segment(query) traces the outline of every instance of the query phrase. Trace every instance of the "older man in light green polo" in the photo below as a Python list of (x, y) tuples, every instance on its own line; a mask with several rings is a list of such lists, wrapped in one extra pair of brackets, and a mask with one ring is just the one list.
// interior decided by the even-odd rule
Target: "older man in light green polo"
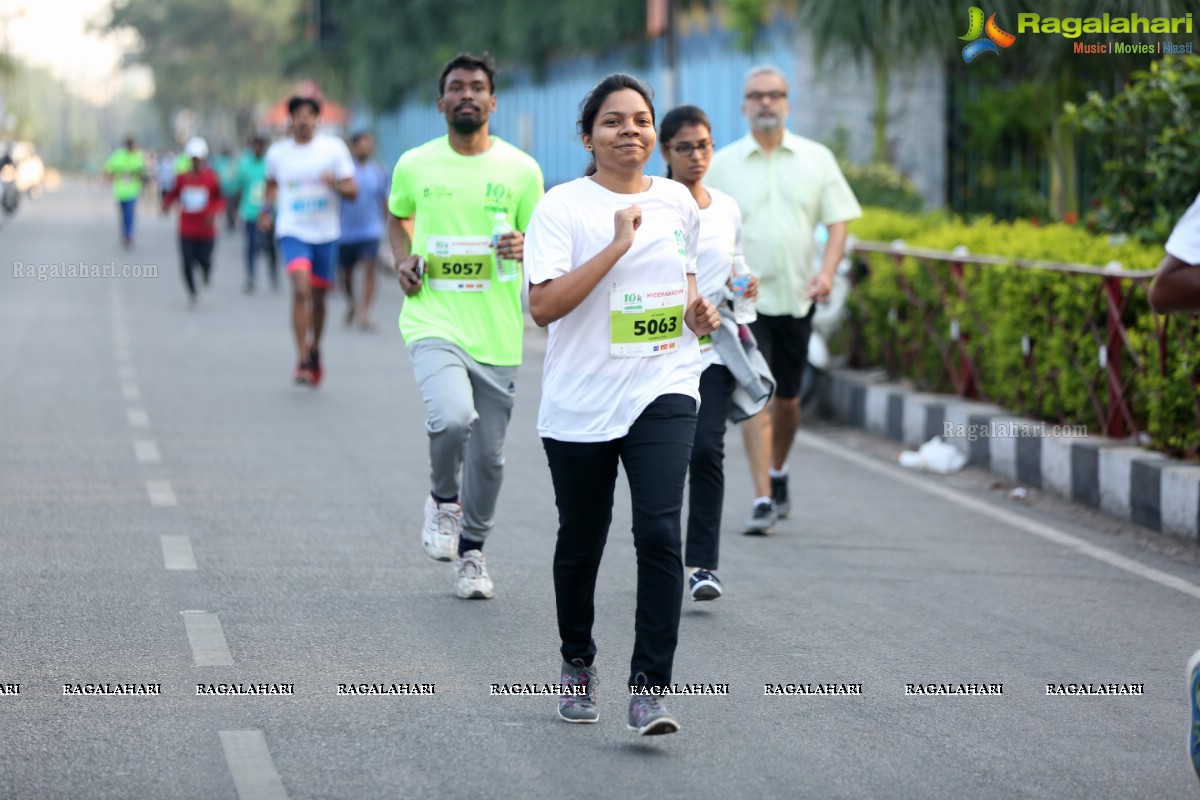
[[(744, 531), (749, 534), (767, 534), (790, 510), (786, 463), (800, 419), (800, 382), (806, 365), (814, 304), (829, 297), (837, 264), (844, 253), (847, 222), (862, 215), (861, 209), (829, 148), (786, 130), (789, 112), (787, 79), (777, 67), (754, 67), (745, 79), (743, 111), (751, 132), (715, 154), (705, 182), (735, 197), (743, 217), (743, 244), (748, 266), (759, 278), (758, 320), (750, 325), (776, 379), (778, 388), (767, 413), (745, 422), (743, 434), (757, 497)], [(813, 269), (814, 231), (819, 222), (828, 226), (829, 236), (820, 270)]]

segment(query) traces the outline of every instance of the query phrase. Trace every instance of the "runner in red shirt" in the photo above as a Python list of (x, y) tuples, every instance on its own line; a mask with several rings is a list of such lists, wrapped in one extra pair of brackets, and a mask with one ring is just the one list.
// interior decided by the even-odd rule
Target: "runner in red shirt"
[(192, 169), (177, 176), (176, 183), (163, 199), (164, 214), (178, 199), (180, 206), (179, 229), (183, 274), (189, 295), (189, 306), (195, 306), (197, 295), (193, 272), (195, 265), (200, 268), (204, 285), (208, 286), (210, 282), (213, 249), (216, 235), (215, 217), (226, 205), (221, 194), (219, 178), (214, 170), (207, 165), (208, 147), (204, 139), (195, 136), (186, 145), (185, 152), (191, 159)]

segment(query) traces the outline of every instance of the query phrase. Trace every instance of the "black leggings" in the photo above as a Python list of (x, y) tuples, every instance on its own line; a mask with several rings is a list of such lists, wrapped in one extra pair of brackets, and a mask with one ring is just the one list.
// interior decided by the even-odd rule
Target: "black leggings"
[(618, 461), (624, 465), (632, 499), (633, 534), (637, 557), (637, 601), (634, 648), (629, 679), (630, 686), (667, 686), (671, 681), (673, 658), (677, 643), (683, 588), (683, 565), (681, 557), (681, 512), (685, 477), (695, 435), (697, 412), (695, 399), (674, 393), (657, 398), (641, 414), (624, 437), (613, 441), (582, 443), (543, 438), (553, 481), (560, 519), (553, 567), (562, 657), (569, 662), (578, 657), (590, 666), (597, 652), (593, 637), (595, 583), (611, 520)]
[(181, 237), (180, 242), (184, 279), (190, 296), (195, 298), (196, 290), (193, 272), (193, 267), (198, 266), (202, 272), (206, 285), (210, 279), (212, 255), (214, 247), (214, 239), (196, 239)]
[(728, 369), (721, 365), (715, 364), (705, 369), (700, 378), (701, 403), (689, 469), (689, 510), (687, 528), (685, 565), (714, 571), (718, 568), (719, 540), (724, 494), (724, 443), (728, 417), (731, 409), (735, 381)]

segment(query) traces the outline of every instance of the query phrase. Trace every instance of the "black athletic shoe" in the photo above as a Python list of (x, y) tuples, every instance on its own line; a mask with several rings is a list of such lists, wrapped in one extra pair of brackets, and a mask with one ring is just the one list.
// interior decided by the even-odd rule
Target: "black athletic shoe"
[(781, 477), (770, 477), (771, 497), (775, 504), (777, 515), (779, 519), (785, 519), (789, 516), (790, 510), (790, 501), (788, 497), (788, 479), (786, 475)]

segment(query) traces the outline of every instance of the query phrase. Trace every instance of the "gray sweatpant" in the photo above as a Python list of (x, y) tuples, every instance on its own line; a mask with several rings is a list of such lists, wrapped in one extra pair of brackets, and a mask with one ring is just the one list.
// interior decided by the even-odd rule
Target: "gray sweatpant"
[(408, 347), (427, 412), (426, 425), (430, 443), (431, 489), (434, 495), (445, 498), (458, 496), (463, 509), (463, 537), (471, 541), (483, 542), (493, 526), (494, 513), (503, 475), (503, 446), (514, 400), (517, 368), (479, 364), (461, 348), (445, 339), (428, 338), (416, 341)]

